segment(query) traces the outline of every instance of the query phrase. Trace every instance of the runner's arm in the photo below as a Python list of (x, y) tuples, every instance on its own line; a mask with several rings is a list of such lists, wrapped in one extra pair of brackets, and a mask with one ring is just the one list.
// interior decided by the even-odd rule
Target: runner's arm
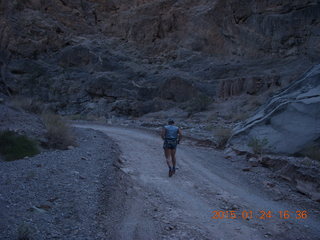
[(180, 142), (182, 138), (182, 132), (180, 128), (179, 127), (178, 133), (179, 137), (178, 138), (178, 142)]

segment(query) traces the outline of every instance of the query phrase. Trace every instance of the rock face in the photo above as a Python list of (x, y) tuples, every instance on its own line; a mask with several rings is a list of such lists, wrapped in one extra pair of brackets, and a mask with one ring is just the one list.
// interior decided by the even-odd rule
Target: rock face
[(18, 1), (1, 1), (0, 5), (1, 17), (1, 49), (6, 49), (17, 54), (30, 57), (51, 50), (60, 50), (63, 46), (70, 45), (70, 35), (99, 34), (110, 36), (115, 36), (143, 45), (154, 54), (183, 48), (227, 56), (263, 57), (267, 54), (282, 56), (302, 54), (319, 56), (319, 34), (318, 30), (320, 6), (318, 0), (300, 0), (292, 1), (288, 0), (274, 1), (238, 1), (234, 0), (194, 1), (184, 0), (179, 2), (171, 0), (131, 1), (132, 0), (110, 1), (68, 0), (60, 1), (38, 0)]
[[(15, 1), (0, 1), (0, 91), (5, 94), (19, 94), (32, 96), (44, 102), (54, 111), (58, 111), (63, 114), (74, 114), (91, 113), (102, 116), (110, 113), (140, 116), (150, 111), (159, 111), (186, 102), (199, 95), (224, 98), (244, 94), (256, 95), (266, 91), (275, 91), (286, 86), (314, 64), (319, 62), (320, 36), (320, 3), (315, 0), (248, 1), (222, 0), (209, 1), (137, 0), (106, 1), (74, 0), (53, 1), (49, 0), (33, 0)], [(172, 98), (172, 92), (167, 92), (168, 86), (174, 88), (177, 95)]]
[[(181, 1), (177, 2), (172, 0), (162, 1), (152, 0), (154, 1), (137, 1), (133, 3), (129, 1), (114, 1), (114, 7), (107, 9), (112, 13), (106, 22), (104, 31), (142, 44), (151, 44), (160, 50), (164, 48), (171, 50), (180, 46), (197, 51), (209, 52), (215, 54), (241, 56), (265, 56), (265, 54), (272, 54), (284, 56), (304, 53), (306, 49), (316, 48), (319, 43), (319, 35), (311, 38), (308, 36), (313, 35), (319, 22), (319, 3), (315, 1), (291, 1), (287, 0), (277, 1), (238, 1), (234, 0), (196, 1)], [(303, 51), (302, 45), (306, 47)]]
[(251, 117), (239, 125), (234, 130), (234, 134), (230, 141), (235, 147), (242, 146), (244, 142), (249, 142), (251, 138), (263, 139), (267, 139), (269, 143), (265, 147), (271, 152), (292, 154), (300, 152), (305, 148), (317, 143), (320, 137), (320, 65), (316, 65), (311, 69), (300, 79), (296, 81), (287, 88), (277, 95), (273, 97), (265, 104)]

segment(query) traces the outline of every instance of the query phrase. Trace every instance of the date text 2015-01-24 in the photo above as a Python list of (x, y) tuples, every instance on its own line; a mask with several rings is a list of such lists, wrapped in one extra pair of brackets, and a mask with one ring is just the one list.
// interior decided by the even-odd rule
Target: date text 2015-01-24
[(288, 210), (274, 212), (270, 210), (259, 210), (258, 212), (254, 212), (251, 210), (244, 210), (241, 212), (231, 210), (229, 211), (212, 211), (212, 215), (211, 219), (251, 219), (255, 218), (263, 220), (266, 220), (275, 217), (277, 217), (281, 219), (292, 219), (303, 220), (308, 218), (308, 212), (305, 210), (290, 211)]

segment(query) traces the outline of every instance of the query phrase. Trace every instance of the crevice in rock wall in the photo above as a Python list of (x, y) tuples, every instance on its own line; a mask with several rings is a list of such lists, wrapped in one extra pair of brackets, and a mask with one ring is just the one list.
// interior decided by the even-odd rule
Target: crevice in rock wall
[(280, 77), (278, 76), (256, 76), (252, 77), (242, 78), (220, 80), (219, 87), (218, 86), (217, 96), (223, 99), (225, 99), (229, 97), (236, 96), (242, 94), (256, 95), (257, 94), (267, 90), (271, 88), (272, 87), (277, 87), (281, 86)]

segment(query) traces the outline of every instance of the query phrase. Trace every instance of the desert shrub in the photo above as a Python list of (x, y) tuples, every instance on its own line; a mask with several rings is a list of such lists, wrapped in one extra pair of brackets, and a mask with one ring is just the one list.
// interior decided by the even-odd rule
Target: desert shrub
[(256, 137), (253, 137), (249, 140), (248, 145), (250, 147), (251, 147), (255, 154), (260, 154), (260, 155), (266, 151), (268, 147), (269, 142), (267, 138), (264, 138), (260, 139)]
[(40, 113), (43, 111), (43, 104), (39, 101), (35, 100), (31, 98), (20, 96), (15, 96), (10, 99), (10, 106), (11, 106), (16, 109), (22, 109), (27, 112), (39, 114)]
[(39, 153), (38, 147), (36, 142), (23, 135), (20, 135), (12, 131), (3, 131), (5, 132), (0, 132), (0, 151), (1, 153), (4, 157), (6, 161), (10, 161), (19, 159), (23, 158), (27, 156), (33, 156)]
[(69, 145), (70, 146), (74, 146), (75, 144), (75, 139), (72, 132), (70, 127), (59, 115), (51, 113), (47, 113), (42, 115), (42, 118), (47, 130), (46, 136), (48, 141), (47, 143), (48, 147), (50, 147), (60, 149), (67, 149)]
[(189, 102), (187, 108), (186, 106), (186, 110), (190, 112), (190, 113), (194, 113), (203, 111), (207, 110), (209, 105), (212, 101), (212, 99), (211, 98), (203, 94), (196, 97), (195, 97), (190, 101)]
[(217, 147), (222, 149), (226, 147), (225, 146), (227, 142), (231, 136), (232, 134), (232, 130), (229, 128), (218, 128), (214, 130), (214, 134), (217, 140)]

